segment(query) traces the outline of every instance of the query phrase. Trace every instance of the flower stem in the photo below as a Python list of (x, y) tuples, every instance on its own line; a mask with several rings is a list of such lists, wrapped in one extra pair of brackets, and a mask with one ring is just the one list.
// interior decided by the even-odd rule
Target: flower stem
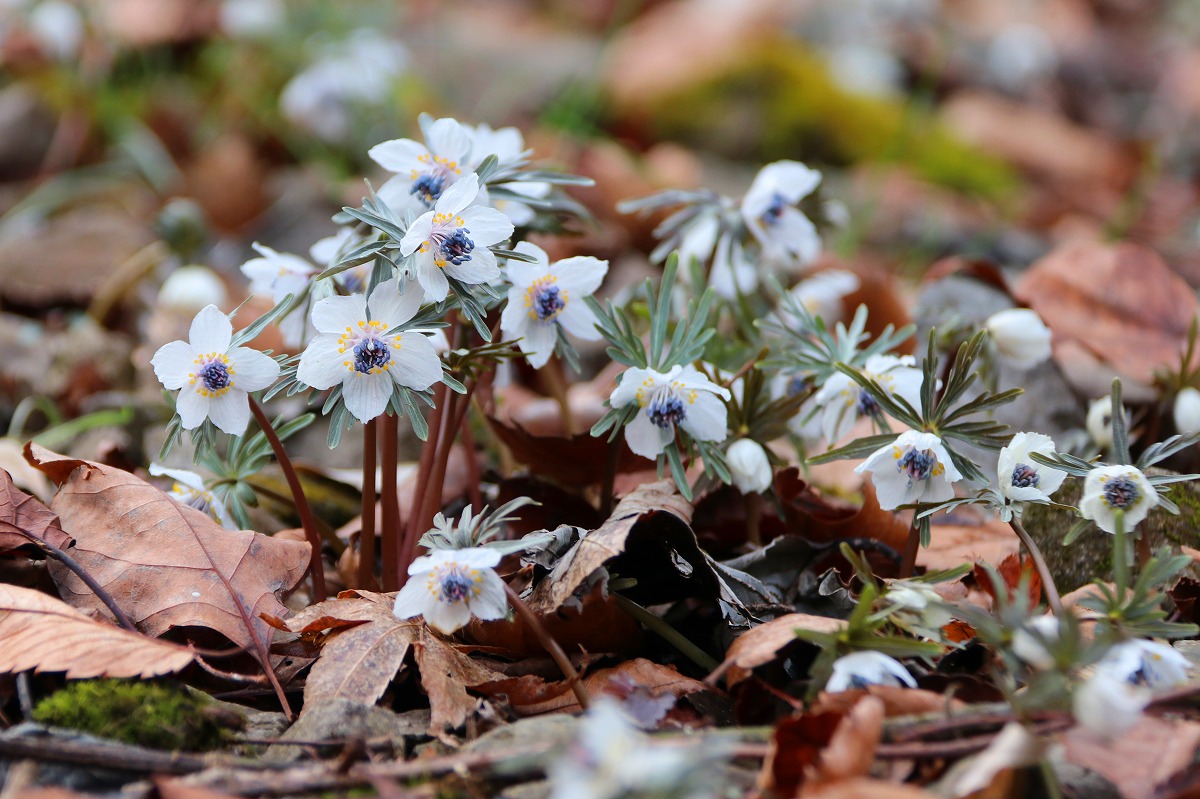
[(1050, 607), (1056, 615), (1061, 615), (1062, 611), (1061, 598), (1048, 566), (1038, 546), (1025, 529), (1017, 517), (1013, 516), (1009, 524), (1023, 544), (1033, 560), (1038, 573)]
[(920, 538), (919, 525), (917, 516), (920, 511), (920, 507), (913, 510), (914, 516), (910, 527), (909, 534), (901, 560), (899, 574), (900, 579), (912, 577), (916, 567), (916, 560), (920, 544)]
[(322, 555), (322, 541), (313, 514), (293, 465), (271, 423), (259, 403), (250, 395), (249, 406), (251, 411), (267, 439), (284, 475), (308, 542), (311, 548), (310, 567), (313, 583), (313, 597), (316, 602), (324, 601), (327, 597)]
[(553, 356), (542, 369), (538, 370), (537, 375), (542, 386), (558, 405), (565, 437), (569, 438), (575, 434), (575, 421), (569, 404), (568, 385), (563, 372), (562, 363), (557, 356)]
[(751, 492), (743, 496), (745, 510), (747, 539), (754, 546), (761, 546), (762, 542), (761, 528), (762, 510), (762, 495), (756, 492)]
[(112, 596), (74, 559), (64, 551), (47, 541), (19, 528), (10, 528), (18, 534), (23, 536), (45, 552), (49, 556), (55, 558), (76, 575), (96, 596), (109, 610), (122, 628), (135, 633), (141, 634), (127, 614), (123, 611)]
[(715, 671), (721, 664), (676, 630), (661, 618), (621, 594), (615, 592), (611, 594), (617, 606), (678, 650), (683, 655), (708, 673)]
[(398, 420), (396, 416), (385, 414), (379, 427), (381, 471), (381, 521), (382, 587), (385, 592), (399, 590), (401, 570), (399, 566), (401, 538), (397, 487), (398, 463)]
[(359, 539), (359, 558), (357, 576), (357, 583), (359, 588), (371, 589), (377, 586), (373, 573), (376, 554), (375, 508), (377, 499), (376, 483), (378, 424), (373, 418), (364, 425), (361, 529)]
[(448, 389), (443, 383), (435, 388), (434, 407), (430, 414), (428, 421), (429, 432), (423, 446), (418, 464), (413, 494), (410, 498), (405, 525), (400, 557), (404, 567), (399, 576), (402, 584), (407, 578), (407, 568), (413, 559), (416, 543), (422, 531), (418, 530), (420, 510), (424, 503), (441, 430), (441, 420), (444, 412)]
[(609, 442), (602, 482), (599, 512), (601, 519), (607, 519), (612, 513), (615, 489), (615, 478), (621, 450), (622, 440), (618, 437)]
[(1115, 525), (1113, 551), (1113, 571), (1117, 597), (1120, 601), (1124, 600), (1126, 588), (1130, 580), (1127, 538), (1124, 521), (1124, 510), (1116, 509), (1114, 514), (1115, 518)]
[[(474, 437), (471, 428), (469, 414), (464, 414), (460, 428), (461, 441), (466, 453), (467, 475), (469, 498), (473, 508), (483, 508), (483, 501), (481, 484), (482, 480)], [(469, 402), (464, 403), (469, 407)]]
[(1136, 560), (1139, 570), (1144, 568), (1153, 555), (1148, 536), (1144, 531), (1135, 536)]
[(520, 598), (514, 589), (505, 582), (505, 589), (509, 602), (515, 611), (535, 634), (540, 644), (556, 663), (568, 681), (581, 707), (585, 710), (590, 706), (590, 700), (585, 686), (563, 650), (542, 624), (538, 617)]

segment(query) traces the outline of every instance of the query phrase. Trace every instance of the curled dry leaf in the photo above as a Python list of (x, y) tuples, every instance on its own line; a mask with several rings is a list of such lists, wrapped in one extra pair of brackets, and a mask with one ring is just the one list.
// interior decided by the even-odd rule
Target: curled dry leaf
[(150, 638), (92, 619), (63, 602), (38, 591), (0, 583), (0, 639), (6, 643), (0, 650), (0, 672), (9, 673), (31, 670), (39, 672), (64, 672), (69, 679), (103, 677), (126, 678), (156, 676), (180, 671), (194, 660), (194, 652), (174, 644)]
[[(528, 466), (530, 473), (548, 478), (564, 486), (581, 487), (600, 483), (603, 479), (611, 447), (605, 438), (592, 436), (585, 432), (568, 437), (551, 435), (536, 435), (517, 422), (506, 423), (494, 417), (488, 417), (489, 425), (498, 438), (507, 446), (516, 460)], [(646, 462), (630, 452), (621, 438), (614, 445), (619, 447), (618, 470), (634, 468)]]
[[(77, 540), (72, 555), (114, 599), (146, 635), (159, 636), (176, 627), (201, 627), (214, 630), (253, 653), (263, 667), (269, 669), (267, 651), (271, 629), (260, 615), (287, 616), (276, 593), (293, 589), (306, 572), (310, 552), (307, 543), (278, 540), (250, 531), (227, 531), (205, 514), (176, 502), (163, 492), (126, 472), (94, 462), (64, 457), (32, 443), (26, 449), (26, 458), (61, 486), (52, 504), (65, 530)], [(63, 598), (71, 605), (106, 616), (109, 612), (77, 576), (53, 561), (49, 569)]]
[(22, 533), (28, 533), (62, 550), (71, 544), (71, 538), (62, 528), (57, 515), (36, 498), (22, 491), (14, 485), (10, 473), (0, 469), (0, 552), (6, 552), (23, 547), (33, 546), (32, 542)]
[(813, 711), (848, 712), (864, 694), (878, 698), (883, 703), (884, 715), (888, 718), (939, 713), (944, 713), (950, 710), (959, 710), (966, 707), (966, 703), (939, 693), (921, 689), (887, 685), (869, 685), (865, 689), (835, 692), (822, 692), (813, 707)]
[(707, 679), (711, 684), (725, 674), (727, 685), (731, 686), (747, 678), (753, 669), (774, 661), (785, 647), (797, 641), (795, 630), (799, 628), (819, 632), (837, 632), (845, 628), (846, 620), (794, 612), (752, 628), (738, 637), (728, 649), (725, 660)]
[[(685, 676), (672, 666), (662, 665), (641, 657), (623, 662), (612, 668), (600, 669), (583, 678), (583, 682), (590, 695), (612, 694), (626, 700), (634, 693), (644, 698), (658, 699), (669, 696), (675, 699), (694, 693), (713, 690), (703, 682)], [(578, 712), (582, 709), (563, 681), (564, 691), (546, 691), (554, 695), (539, 702), (531, 692), (526, 698), (536, 700), (523, 702), (514, 701), (514, 708), (520, 715), (535, 715), (553, 712)], [(498, 694), (504, 684), (498, 683), (492, 687)], [(527, 682), (522, 688), (528, 690), (530, 686)], [(510, 693), (509, 698), (512, 702), (514, 698)]]
[(874, 759), (875, 751), (882, 737), (884, 713), (883, 703), (875, 697), (860, 695), (853, 706), (844, 711), (812, 712), (782, 721), (775, 729), (770, 748), (758, 780), (759, 787), (771, 795), (790, 796), (828, 784), (866, 776)]

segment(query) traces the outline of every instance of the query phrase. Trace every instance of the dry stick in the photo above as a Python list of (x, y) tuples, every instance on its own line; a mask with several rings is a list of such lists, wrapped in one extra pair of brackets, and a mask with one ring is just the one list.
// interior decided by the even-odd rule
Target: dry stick
[(357, 577), (358, 587), (369, 589), (377, 586), (373, 573), (376, 549), (375, 508), (376, 503), (377, 423), (373, 418), (364, 425), (364, 439), (361, 528), (359, 539), (359, 559)]
[(1061, 615), (1063, 610), (1059, 593), (1055, 584), (1051, 573), (1038, 546), (1021, 524), (1015, 515), (1010, 521), (1010, 525), (1023, 544), (1033, 560), (1045, 591), (1048, 603), (1056, 615)]
[(251, 396), (249, 400), (250, 409), (268, 440), (287, 482), (294, 503), (311, 550), (310, 565), (314, 591), (314, 600), (318, 602), (324, 601), (327, 597), (322, 555), (322, 539), (318, 531), (313, 514), (298, 477), (288, 456), (270, 421), (257, 401)]
[(400, 528), (400, 518), (398, 494), (398, 417), (391, 415), (384, 415), (380, 426), (381, 492), (382, 517), (381, 521), (382, 587), (385, 592), (395, 591), (401, 586), (400, 554), (402, 534)]
[(585, 686), (563, 650), (542, 624), (537, 615), (521, 600), (519, 595), (505, 582), (505, 589), (509, 602), (516, 612), (535, 634), (540, 644), (554, 660), (568, 681), (581, 707), (585, 710), (590, 706), (590, 700)]
[(49, 555), (58, 560), (84, 582), (84, 583), (110, 611), (116, 619), (120, 626), (132, 632), (141, 634), (127, 614), (118, 606), (114, 599), (76, 560), (54, 545), (26, 531), (15, 528), (15, 532), (31, 541)]

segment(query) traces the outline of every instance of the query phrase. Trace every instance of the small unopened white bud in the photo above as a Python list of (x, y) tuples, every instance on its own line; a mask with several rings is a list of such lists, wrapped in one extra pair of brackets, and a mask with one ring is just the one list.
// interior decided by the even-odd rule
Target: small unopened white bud
[(193, 316), (208, 305), (223, 307), (228, 303), (227, 291), (221, 279), (208, 267), (200, 265), (186, 265), (177, 269), (170, 274), (160, 290), (158, 297), (159, 304), (163, 309), (186, 316)]
[(1020, 308), (1012, 308), (998, 312), (987, 319), (984, 325), (995, 343), (1000, 360), (1015, 369), (1028, 370), (1048, 359), (1051, 354), (1051, 332), (1034, 310)]
[[(1093, 400), (1089, 405), (1086, 420), (1086, 428), (1089, 435), (1096, 444), (1103, 450), (1110, 450), (1113, 445), (1112, 412), (1112, 402), (1111, 395), (1107, 395), (1099, 399)], [(1126, 412), (1126, 423), (1127, 429), (1130, 419), (1129, 412)]]
[(1191, 387), (1185, 387), (1177, 395), (1174, 403), (1173, 414), (1176, 432), (1182, 435), (1189, 435), (1200, 432), (1200, 391)]
[(735, 485), (743, 494), (758, 493), (765, 491), (772, 485), (773, 472), (764, 448), (754, 440), (743, 438), (731, 445), (725, 457)]

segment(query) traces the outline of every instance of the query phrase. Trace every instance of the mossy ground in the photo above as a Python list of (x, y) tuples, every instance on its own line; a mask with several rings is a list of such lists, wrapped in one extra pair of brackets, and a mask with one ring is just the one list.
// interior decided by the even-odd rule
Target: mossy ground
[(103, 679), (74, 682), (38, 703), (33, 712), (34, 720), (45, 725), (70, 729), (131, 744), (173, 751), (207, 751), (219, 748), (228, 742), (229, 734), (209, 713), (210, 703), (195, 692), (163, 682)]

